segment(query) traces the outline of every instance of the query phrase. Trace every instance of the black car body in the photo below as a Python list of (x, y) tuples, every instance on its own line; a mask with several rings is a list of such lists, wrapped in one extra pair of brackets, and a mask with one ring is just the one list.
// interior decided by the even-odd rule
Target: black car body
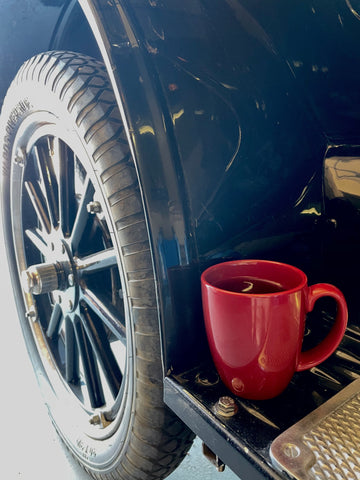
[[(271, 463), (269, 448), (274, 438), (358, 378), (359, 345), (360, 189), (360, 51), (360, 2), (354, 0), (260, 2), (256, 0), (114, 0), (5, 2), (0, 7), (0, 94), (1, 100), (24, 60), (45, 51), (71, 51), (92, 56), (105, 64), (128, 137), (140, 185), (155, 274), (165, 401), (178, 417), (242, 478), (279, 478), (283, 475)], [(216, 381), (204, 331), (201, 306), (200, 275), (205, 268), (221, 261), (248, 258), (268, 259), (289, 263), (305, 270), (310, 283), (329, 282), (342, 289), (349, 307), (349, 328), (340, 349), (322, 366), (297, 375), (282, 396), (267, 402), (238, 401), (239, 414), (226, 420), (217, 417), (212, 408), (227, 389)], [(321, 309), (315, 312), (308, 326), (319, 339), (322, 333)]]

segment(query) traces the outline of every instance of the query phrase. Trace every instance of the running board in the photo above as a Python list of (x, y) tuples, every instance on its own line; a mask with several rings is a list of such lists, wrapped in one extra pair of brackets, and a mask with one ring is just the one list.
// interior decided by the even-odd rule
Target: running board
[(297, 480), (310, 479), (323, 480), (327, 479), (342, 480), (346, 478), (351, 479), (360, 479), (360, 379), (353, 382), (332, 398), (277, 437), (272, 443), (270, 453), (273, 464), (277, 470), (284, 472)]

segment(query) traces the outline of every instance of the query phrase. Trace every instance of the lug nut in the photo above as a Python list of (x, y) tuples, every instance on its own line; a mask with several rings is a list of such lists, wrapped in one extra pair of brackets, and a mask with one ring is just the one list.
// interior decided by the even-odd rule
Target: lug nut
[(100, 415), (96, 414), (97, 415), (93, 415), (89, 420), (90, 424), (95, 425), (100, 425), (101, 422)]
[(98, 426), (102, 429), (108, 426), (111, 422), (107, 420), (103, 412), (99, 412), (99, 413), (93, 415), (89, 420), (89, 422), (91, 425)]
[(228, 396), (221, 396), (215, 406), (215, 410), (217, 414), (226, 417), (230, 417), (234, 416), (237, 412), (238, 408), (235, 401), (232, 397)]
[(88, 213), (93, 214), (100, 213), (102, 212), (102, 208), (100, 203), (96, 201), (92, 201), (87, 204), (87, 209)]

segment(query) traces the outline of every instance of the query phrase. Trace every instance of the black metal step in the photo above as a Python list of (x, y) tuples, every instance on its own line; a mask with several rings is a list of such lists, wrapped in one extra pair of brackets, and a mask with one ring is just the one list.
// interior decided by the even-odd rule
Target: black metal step
[[(338, 350), (322, 364), (307, 371), (295, 374), (290, 384), (284, 392), (274, 399), (261, 401), (252, 401), (233, 396), (221, 381), (211, 361), (187, 371), (176, 374), (172, 374), (164, 379), (164, 398), (166, 403), (204, 442), (212, 451), (242, 479), (262, 479), (266, 478), (279, 479), (297, 478), (287, 465), (280, 460), (280, 455), (276, 454), (274, 448), (270, 455), (270, 445), (282, 445), (281, 435), (288, 431), (292, 432), (295, 425), (310, 414), (310, 424), (319, 416), (319, 406), (327, 412), (334, 409), (327, 405), (338, 405), (338, 398), (349, 398), (347, 387), (360, 390), (360, 385), (353, 382), (360, 378), (360, 328), (355, 325), (349, 325), (345, 336)], [(223, 415), (218, 407), (220, 397), (231, 397), (236, 409), (229, 415)], [(330, 476), (298, 477), (324, 479), (356, 478), (360, 480), (360, 474), (356, 477), (337, 477), (332, 472)], [(296, 443), (291, 441), (296, 446), (285, 448), (287, 459), (297, 455)], [(350, 424), (355, 423), (355, 415), (347, 413)], [(336, 403), (326, 404), (329, 400)]]

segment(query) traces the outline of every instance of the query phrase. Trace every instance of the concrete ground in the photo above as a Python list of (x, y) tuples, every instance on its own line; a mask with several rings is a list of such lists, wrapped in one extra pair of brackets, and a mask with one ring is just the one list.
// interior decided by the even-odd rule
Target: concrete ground
[[(0, 303), (1, 307), (0, 364), (1, 393), (0, 398), (0, 438), (1, 478), (8, 480), (20, 479), (25, 480), (89, 480), (89, 476), (80, 468), (60, 442), (52, 426), (38, 389), (34, 374), (28, 357), (18, 321), (12, 294), (3, 247), (2, 234), (0, 229)], [(219, 473), (201, 453), (201, 441), (197, 439), (192, 448), (178, 469), (169, 476), (169, 480), (234, 480), (239, 478), (227, 468), (224, 473)]]

